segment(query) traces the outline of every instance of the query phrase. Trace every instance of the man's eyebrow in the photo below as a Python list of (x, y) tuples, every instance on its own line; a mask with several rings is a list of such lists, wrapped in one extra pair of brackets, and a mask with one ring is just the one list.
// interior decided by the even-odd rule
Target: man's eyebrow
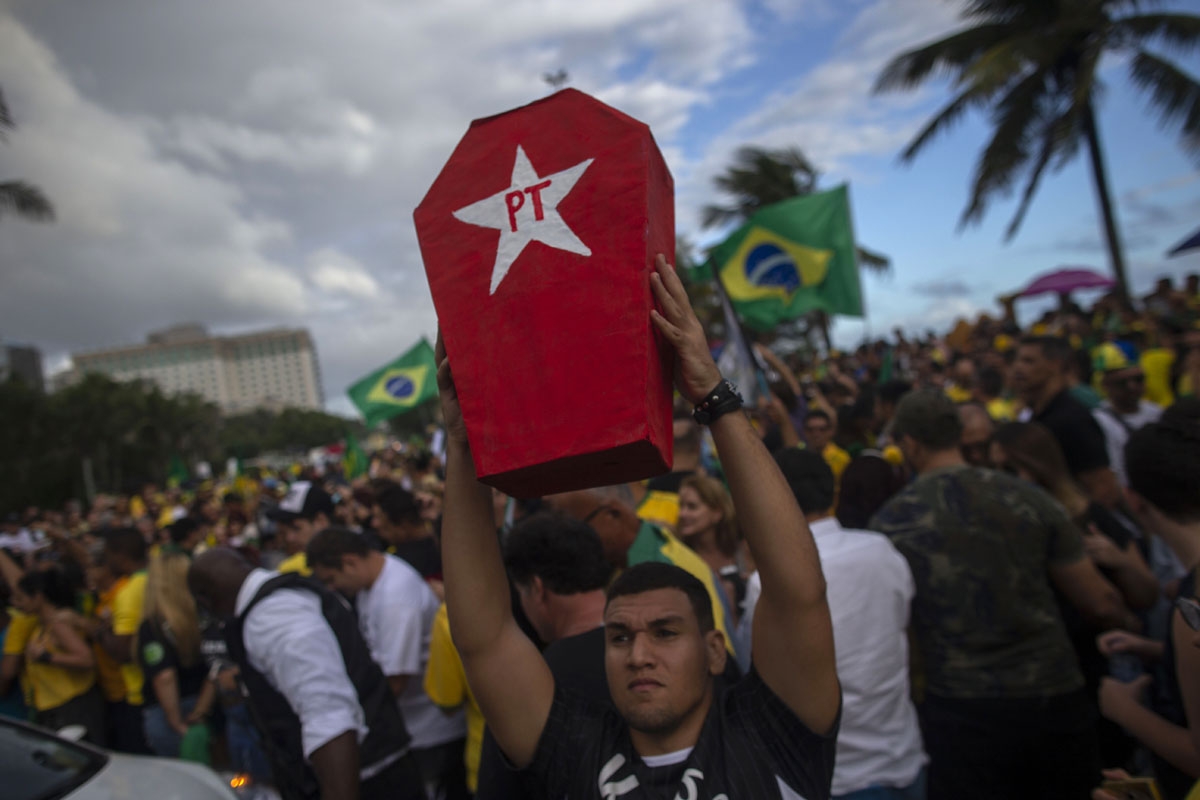
[[(645, 627), (648, 628), (659, 628), (665, 626), (676, 626), (684, 623), (684, 617), (681, 615), (670, 615), (665, 617), (655, 619), (648, 622)], [(631, 626), (620, 622), (610, 622), (605, 624), (606, 630), (626, 631), (631, 630)]]

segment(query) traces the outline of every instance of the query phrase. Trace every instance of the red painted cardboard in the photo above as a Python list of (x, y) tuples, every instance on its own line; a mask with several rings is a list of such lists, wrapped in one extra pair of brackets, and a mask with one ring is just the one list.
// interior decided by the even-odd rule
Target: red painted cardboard
[(654, 300), (648, 280), (656, 253), (674, 254), (673, 180), (647, 126), (579, 91), (569, 89), (501, 115), (474, 121), (414, 214), (421, 252), (458, 392), (479, 479), (513, 496), (528, 497), (637, 480), (667, 471), (671, 462), (672, 352), (649, 320)]

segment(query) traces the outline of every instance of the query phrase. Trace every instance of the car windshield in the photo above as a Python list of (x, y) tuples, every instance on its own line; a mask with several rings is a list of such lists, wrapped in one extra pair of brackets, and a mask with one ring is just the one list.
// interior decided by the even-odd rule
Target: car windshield
[(104, 756), (60, 738), (49, 732), (11, 723), (0, 718), (0, 770), (4, 775), (4, 797), (8, 800), (55, 800), (76, 788), (101, 769), (107, 761)]

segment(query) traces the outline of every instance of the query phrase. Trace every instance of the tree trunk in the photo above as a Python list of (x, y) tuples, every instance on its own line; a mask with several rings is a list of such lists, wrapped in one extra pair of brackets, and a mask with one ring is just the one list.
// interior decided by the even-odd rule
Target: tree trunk
[(1083, 115), (1083, 125), (1088, 147), (1093, 176), (1100, 205), (1112, 270), (1117, 283), (1117, 288), (1123, 299), (1130, 300), (1130, 295), (1122, 248), (1116, 220), (1115, 210), (1111, 199), (1106, 170), (1097, 127), (1093, 104), (1089, 101), (1085, 107)]

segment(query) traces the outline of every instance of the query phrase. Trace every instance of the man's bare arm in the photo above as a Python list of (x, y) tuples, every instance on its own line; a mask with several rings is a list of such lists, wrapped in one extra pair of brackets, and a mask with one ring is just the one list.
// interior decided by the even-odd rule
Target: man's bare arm
[(491, 490), (477, 480), (449, 366), (440, 337), (437, 350), (439, 387), (447, 431), (446, 477), (442, 541), (445, 597), (452, 638), (463, 662), (469, 684), (499, 746), (516, 767), (525, 767), (531, 763), (549, 715), (554, 693), (554, 678), (534, 645), (517, 626), (512, 613), (508, 583), (494, 526)]
[[(832, 627), (818, 553), (802, 512), (784, 478), (743, 413), (727, 413), (712, 423), (711, 429), (730, 488), (741, 527), (762, 579), (762, 593), (755, 612), (753, 639), (753, 662), (764, 681), (809, 728), (822, 734), (830, 730), (838, 713), (840, 690), (837, 677)], [(678, 389), (695, 404), (721, 380), (712, 359), (702, 327), (691, 308), (685, 290), (673, 268), (660, 256), (652, 283), (663, 312), (651, 312), (655, 324), (678, 353)]]

